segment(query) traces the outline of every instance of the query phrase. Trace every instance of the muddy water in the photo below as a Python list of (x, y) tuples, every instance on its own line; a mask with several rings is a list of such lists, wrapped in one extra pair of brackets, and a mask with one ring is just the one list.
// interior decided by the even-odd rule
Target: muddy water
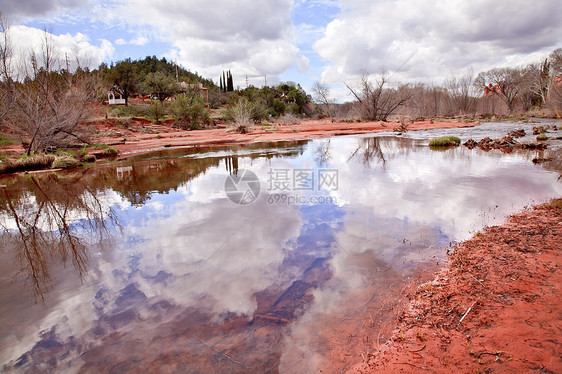
[[(384, 342), (390, 332), (387, 322), (395, 317), (397, 297), (408, 284), (442, 263), (450, 243), (468, 238), (484, 226), (501, 222), (509, 214), (562, 193), (557, 173), (532, 164), (535, 153), (484, 152), (461, 147), (441, 152), (430, 151), (425, 140), (365, 136), (216, 149), (155, 154), (122, 163), (71, 172), (1, 180), (0, 221), (5, 228), (0, 239), (0, 360), (4, 372), (112, 372), (215, 372), (220, 373), (342, 371)], [(252, 182), (247, 171), (254, 173), (259, 183)]]

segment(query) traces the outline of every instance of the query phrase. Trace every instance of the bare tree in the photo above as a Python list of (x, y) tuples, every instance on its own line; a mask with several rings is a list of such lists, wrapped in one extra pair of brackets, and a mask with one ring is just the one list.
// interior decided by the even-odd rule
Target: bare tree
[(334, 104), (334, 100), (331, 96), (329, 87), (325, 84), (318, 81), (317, 80), (314, 84), (312, 89), (313, 91), (314, 98), (318, 104), (320, 104), (326, 112), (332, 122), (334, 121), (334, 112), (332, 108)]
[(450, 96), (454, 112), (460, 115), (464, 115), (475, 112), (476, 108), (476, 99), (475, 97), (476, 93), (474, 87), (474, 78), (471, 70), (464, 75), (458, 78), (456, 77), (451, 77), (445, 81), (445, 86), (447, 89)]
[(548, 58), (550, 62), (550, 70), (551, 76), (557, 77), (558, 76), (562, 75), (562, 48), (558, 48), (551, 53)]
[(0, 31), (1, 35), (0, 40), (0, 129), (4, 123), (4, 120), (9, 112), (13, 102), (13, 78), (12, 63), (13, 51), (11, 41), (10, 41), (8, 20), (0, 13)]
[(45, 30), (41, 53), (32, 52), (24, 68), (25, 74), (25, 81), (14, 83), (13, 105), (7, 115), (9, 123), (22, 138), (27, 145), (27, 154), (37, 150), (45, 150), (50, 147), (58, 147), (66, 142), (77, 141), (84, 143), (88, 142), (84, 135), (80, 131), (79, 125), (87, 113), (87, 103), (94, 99), (97, 93), (96, 80), (91, 75), (78, 68), (74, 73), (61, 74), (61, 62), (57, 55), (51, 34)]
[(482, 90), (488, 89), (492, 93), (498, 96), (501, 100), (505, 102), (508, 107), (509, 112), (512, 113), (515, 107), (516, 100), (523, 94), (524, 75), (522, 69), (512, 68), (496, 68), (488, 71), (479, 73), (475, 81), (475, 87)]
[(398, 108), (406, 103), (407, 100), (411, 97), (411, 93), (403, 87), (396, 88), (390, 88), (386, 87), (389, 82), (384, 71), (373, 83), (368, 74), (364, 73), (360, 80), (359, 87), (355, 89), (344, 83), (359, 103), (361, 108), (363, 118), (370, 120), (377, 120), (386, 121), (391, 114)]
[(548, 92), (553, 81), (550, 74), (550, 63), (547, 57), (543, 62), (528, 65), (525, 70), (525, 79), (527, 88), (531, 94), (537, 97), (540, 101), (537, 105), (542, 105), (546, 103)]
[(559, 118), (562, 117), (562, 48), (558, 48), (549, 55), (550, 67), (549, 90), (547, 98), (547, 103), (550, 108), (554, 111)]
[(411, 92), (411, 97), (405, 105), (405, 114), (420, 118), (435, 117), (450, 114), (450, 109), (448, 103), (448, 96), (446, 90), (441, 87), (435, 86), (427, 86), (423, 83), (416, 83), (418, 84), (402, 87), (402, 89), (407, 89)]

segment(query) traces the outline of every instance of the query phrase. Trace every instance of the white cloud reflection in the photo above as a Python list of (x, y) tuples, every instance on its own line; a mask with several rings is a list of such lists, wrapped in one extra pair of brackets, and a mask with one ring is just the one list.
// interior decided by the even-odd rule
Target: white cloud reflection
[[(314, 296), (299, 318), (289, 323), (290, 331), (279, 344), (282, 349), (280, 372), (291, 372), (298, 366), (316, 370), (327, 360), (326, 344), (347, 344), (339, 335), (326, 335), (325, 328), (339, 322), (344, 332), (361, 327), (361, 314), (380, 301), (380, 291), (396, 287), (414, 272), (419, 262), (443, 257), (448, 241), (465, 239), (484, 225), (498, 222), (531, 201), (538, 202), (562, 193), (562, 188), (554, 175), (532, 165), (525, 156), (515, 154), (495, 156), (461, 148), (448, 152), (433, 152), (425, 147), (417, 148), (407, 141), (387, 140), (366, 140), (354, 137), (330, 139), (330, 161), (326, 167), (338, 169), (339, 189), (330, 193), (339, 203), (333, 206), (272, 206), (267, 203), (267, 181), (270, 168), (314, 168), (314, 151), (328, 140), (310, 142), (303, 155), (294, 158), (252, 159), (243, 156), (238, 159), (239, 167), (250, 169), (261, 177), (263, 193), (255, 203), (238, 207), (225, 197), (223, 186), (227, 172), (224, 162), (165, 194), (154, 193), (146, 204), (135, 209), (115, 192), (107, 191), (101, 200), (104, 206), (122, 209), (124, 238), (104, 251), (93, 251), (88, 275), (82, 287), (65, 272), (53, 293), (53, 302), (45, 310), (36, 309), (26, 317), (33, 333), (24, 334), (20, 322), (17, 334), (4, 339), (2, 357), (5, 362), (16, 359), (36, 343), (38, 331), (49, 331), (53, 325), (61, 337), (75, 336), (88, 344), (99, 345), (99, 339), (90, 332), (95, 325), (110, 326), (120, 311), (131, 309), (138, 315), (132, 324), (116, 328), (121, 332), (137, 337), (153, 333), (164, 320), (173, 325), (175, 315), (150, 309), (156, 302), (163, 301), (178, 308), (176, 313), (184, 313), (189, 308), (211, 314), (219, 324), (223, 314), (233, 313), (251, 318), (258, 307), (256, 295), (266, 289), (285, 289), (294, 281), (310, 276), (308, 292)], [(320, 257), (329, 271), (326, 279), (306, 275), (308, 263), (298, 259)], [(4, 318), (14, 318), (17, 308), (13, 305)]]

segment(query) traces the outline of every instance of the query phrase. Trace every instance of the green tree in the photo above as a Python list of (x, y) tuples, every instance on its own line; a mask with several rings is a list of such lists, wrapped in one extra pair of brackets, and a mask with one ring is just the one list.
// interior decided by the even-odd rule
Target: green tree
[(122, 95), (125, 100), (126, 105), (128, 105), (128, 100), (131, 94), (136, 92), (138, 84), (138, 77), (137, 70), (130, 58), (120, 61), (119, 61), (119, 62), (107, 71), (106, 75), (106, 79), (112, 86), (115, 91)]
[(143, 90), (147, 93), (158, 98), (159, 101), (162, 102), (168, 98), (178, 93), (179, 89), (178, 85), (172, 77), (167, 75), (162, 72), (158, 72), (154, 73), (148, 73), (145, 78), (142, 85)]
[(232, 74), (229, 69), (227, 76), (227, 91), (231, 92), (234, 91), (233, 78)]

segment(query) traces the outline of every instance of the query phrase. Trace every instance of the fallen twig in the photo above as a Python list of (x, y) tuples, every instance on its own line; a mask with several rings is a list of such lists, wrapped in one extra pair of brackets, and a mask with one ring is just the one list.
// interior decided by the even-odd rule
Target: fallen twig
[(467, 310), (464, 314), (460, 320), (458, 324), (460, 325), (460, 324), (464, 319), (470, 311), (472, 308), (476, 303), (475, 301)]
[(469, 274), (472, 278), (479, 282), (482, 286), (484, 286), (483, 281), (478, 279), (471, 274)]

